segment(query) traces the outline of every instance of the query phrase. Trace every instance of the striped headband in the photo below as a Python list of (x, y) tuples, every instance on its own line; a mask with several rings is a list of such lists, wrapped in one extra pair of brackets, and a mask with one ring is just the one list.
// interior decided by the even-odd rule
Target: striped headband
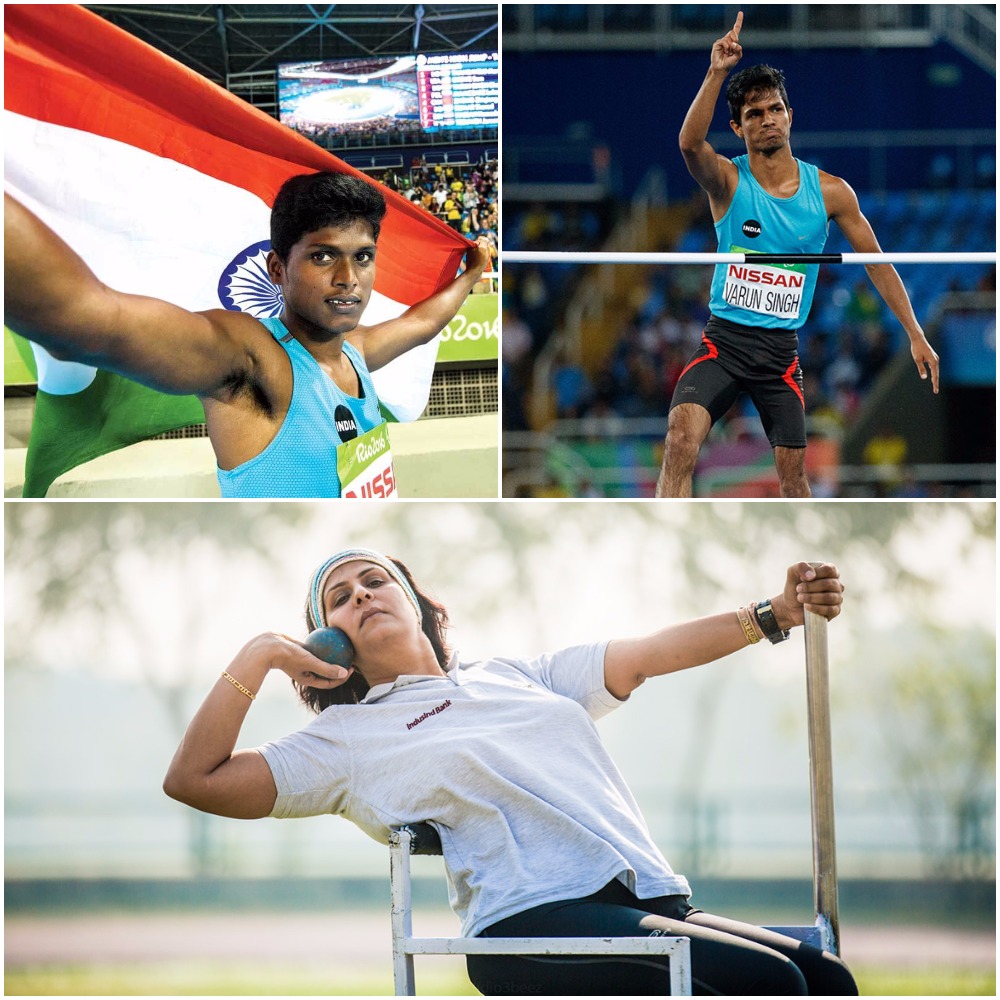
[(327, 625), (323, 597), (323, 591), (325, 583), (334, 569), (346, 563), (358, 561), (370, 562), (384, 569), (402, 589), (414, 608), (419, 622), (423, 616), (416, 594), (399, 569), (388, 557), (376, 551), (362, 548), (355, 548), (342, 551), (329, 558), (313, 574), (310, 589), (310, 611), (313, 622), (318, 627)]

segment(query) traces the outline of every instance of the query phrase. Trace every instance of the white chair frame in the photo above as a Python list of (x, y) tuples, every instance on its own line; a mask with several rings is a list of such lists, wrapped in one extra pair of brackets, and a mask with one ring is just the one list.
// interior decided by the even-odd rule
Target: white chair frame
[[(392, 831), (390, 835), (390, 867), (392, 906), (391, 911), (395, 996), (416, 996), (413, 956), (418, 955), (463, 955), (478, 954), (513, 955), (669, 955), (670, 995), (691, 995), (690, 940), (686, 937), (659, 936), (655, 937), (559, 938), (550, 937), (522, 938), (421, 938), (413, 936), (410, 867), (410, 853), (441, 854), (436, 832), (419, 823)], [(429, 835), (431, 844), (422, 843)]]

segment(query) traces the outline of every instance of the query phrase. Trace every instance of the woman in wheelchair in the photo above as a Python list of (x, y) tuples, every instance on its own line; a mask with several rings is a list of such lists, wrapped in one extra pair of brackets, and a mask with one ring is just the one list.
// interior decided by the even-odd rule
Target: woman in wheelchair
[[(286, 635), (264, 634), (245, 644), (195, 714), (163, 782), (166, 794), (206, 812), (241, 818), (342, 814), (383, 844), (398, 825), (427, 821), (440, 832), (451, 900), (466, 936), (688, 936), (694, 993), (733, 995), (857, 994), (852, 974), (836, 956), (770, 930), (709, 914), (691, 906), (688, 880), (673, 871), (651, 839), (637, 803), (598, 737), (595, 721), (623, 704), (645, 679), (708, 663), (763, 638), (778, 642), (803, 621), (804, 608), (831, 619), (839, 614), (843, 591), (836, 566), (790, 566), (782, 591), (768, 601), (662, 629), (650, 635), (577, 646), (527, 660), (499, 657), (481, 662), (463, 662), (448, 648), (446, 609), (422, 592), (401, 562), (369, 550), (352, 548), (327, 559), (312, 576), (306, 610), (308, 627), (340, 627), (354, 645), (350, 667), (326, 664)], [(666, 993), (666, 960), (647, 956), (597, 957), (468, 956), (469, 978), (483, 994), (636, 995)], [(317, 717), (302, 730), (254, 749), (234, 749), (253, 699), (271, 670), (286, 673)]]

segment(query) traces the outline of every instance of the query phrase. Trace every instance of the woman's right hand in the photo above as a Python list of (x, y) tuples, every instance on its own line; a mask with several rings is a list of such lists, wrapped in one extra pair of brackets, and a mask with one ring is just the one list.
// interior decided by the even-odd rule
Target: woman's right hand
[(265, 672), (272, 670), (280, 670), (301, 686), (328, 690), (340, 686), (352, 676), (354, 669), (328, 663), (318, 658), (304, 648), (302, 643), (284, 634), (270, 632), (259, 635), (249, 641), (237, 655), (228, 671), (239, 678), (240, 667), (245, 663), (247, 668), (255, 672), (265, 668), (258, 678), (261, 683)]

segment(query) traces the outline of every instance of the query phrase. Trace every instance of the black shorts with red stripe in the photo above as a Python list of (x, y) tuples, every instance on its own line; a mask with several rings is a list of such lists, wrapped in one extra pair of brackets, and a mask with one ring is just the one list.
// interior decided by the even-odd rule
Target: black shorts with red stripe
[(806, 447), (806, 438), (802, 372), (797, 353), (798, 343), (797, 332), (744, 326), (712, 316), (706, 325), (699, 348), (682, 372), (674, 390), (670, 408), (687, 403), (697, 404), (709, 411), (713, 425), (730, 409), (741, 392), (746, 392), (760, 415), (765, 432), (772, 447)]

